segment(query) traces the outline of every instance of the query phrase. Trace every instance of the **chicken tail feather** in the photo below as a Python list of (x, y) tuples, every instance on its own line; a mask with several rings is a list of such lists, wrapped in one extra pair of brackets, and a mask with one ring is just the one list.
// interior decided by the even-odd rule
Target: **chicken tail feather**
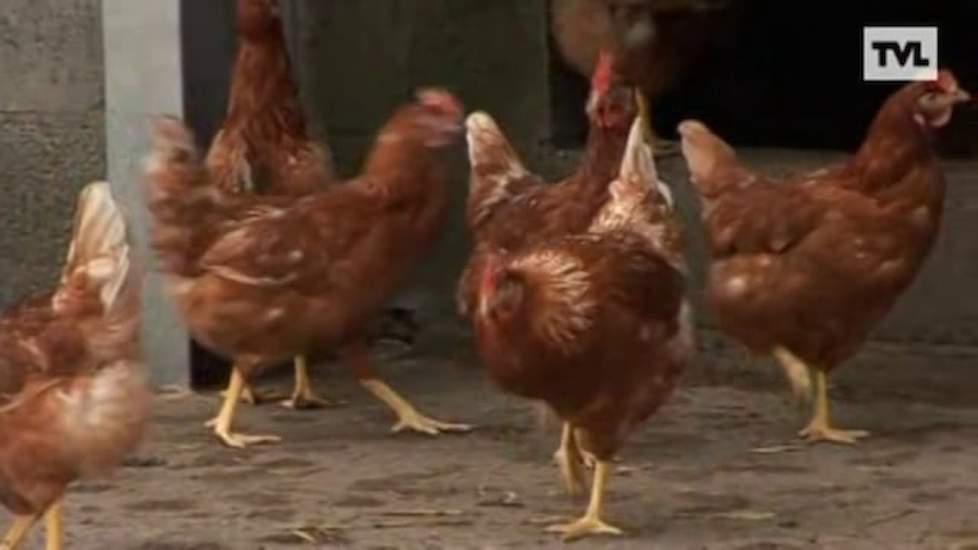
[(146, 163), (145, 172), (148, 184), (148, 201), (153, 220), (152, 245), (164, 265), (164, 270), (172, 274), (192, 277), (196, 273), (199, 256), (207, 249), (208, 239), (213, 238), (214, 225), (221, 220), (220, 211), (221, 191), (210, 184), (206, 171), (202, 165), (191, 133), (179, 119), (172, 117), (161, 117), (156, 121), (153, 131), (153, 149)]
[(70, 245), (61, 280), (61, 288), (65, 288), (68, 282), (74, 277), (84, 277), (88, 284), (97, 287), (100, 300), (106, 311), (110, 311), (119, 304), (130, 279), (130, 248), (127, 235), (126, 222), (122, 209), (114, 199), (109, 184), (105, 182), (96, 182), (88, 185), (81, 191), (76, 208)]
[(678, 128), (681, 138), (681, 147), (690, 172), (690, 179), (701, 194), (707, 197), (713, 197), (748, 186), (755, 179), (752, 174), (740, 166), (733, 148), (717, 136), (704, 124), (695, 120), (688, 120), (681, 123)]

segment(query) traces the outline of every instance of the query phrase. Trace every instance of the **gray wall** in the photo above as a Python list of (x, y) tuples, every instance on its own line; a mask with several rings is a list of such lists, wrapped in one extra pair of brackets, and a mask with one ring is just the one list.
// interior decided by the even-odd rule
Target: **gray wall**
[(105, 158), (102, 41), (99, 0), (1, 0), (0, 6), (0, 138), (0, 305), (49, 285), (54, 280), (65, 252), (75, 194), (87, 182), (105, 177)]

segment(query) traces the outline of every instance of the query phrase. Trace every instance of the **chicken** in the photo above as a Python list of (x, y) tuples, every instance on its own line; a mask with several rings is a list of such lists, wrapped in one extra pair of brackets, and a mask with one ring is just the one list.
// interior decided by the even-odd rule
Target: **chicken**
[(464, 425), (439, 422), (421, 414), (369, 370), (363, 338), (364, 327), (433, 242), (447, 203), (446, 175), (447, 151), (461, 132), (461, 104), (448, 92), (431, 89), (419, 91), (417, 100), (400, 108), (381, 131), (359, 177), (296, 199), (256, 195), (229, 196), (218, 191), (197, 159), (190, 134), (180, 122), (164, 118), (156, 126), (154, 151), (147, 168), (151, 212), (154, 218), (153, 245), (170, 279), (171, 292), (193, 335), (212, 350), (235, 359), (228, 394), (213, 426), (218, 439), (233, 447), (278, 441), (276, 436), (249, 436), (230, 431), (237, 400), (245, 382), (262, 366), (302, 352), (319, 353), (337, 347), (363, 386), (393, 409), (399, 418), (394, 430), (411, 429), (427, 433), (469, 429)]
[(675, 145), (654, 135), (649, 103), (655, 101), (676, 84), (687, 70), (698, 62), (716, 39), (722, 20), (716, 16), (723, 13), (730, 0), (554, 0), (551, 5), (554, 37), (560, 53), (571, 68), (583, 75), (589, 75), (602, 49), (614, 51), (618, 69), (628, 82), (640, 90), (641, 117), (645, 122), (648, 139), (656, 142), (656, 152), (660, 154), (675, 153)]
[(629, 434), (663, 404), (675, 388), (679, 374), (695, 353), (690, 308), (683, 298), (683, 270), (678, 228), (667, 192), (663, 194), (656, 176), (650, 148), (644, 144), (640, 120), (635, 121), (619, 177), (612, 185), (609, 199), (587, 232), (550, 239), (510, 253), (491, 253), (481, 264), (474, 324), (478, 351), (489, 369), (491, 378), (506, 391), (526, 398), (545, 401), (565, 422), (561, 443), (567, 457), (560, 467), (564, 483), (573, 493), (582, 489), (584, 475), (579, 451), (591, 452), (596, 460), (590, 501), (584, 516), (576, 521), (547, 528), (568, 540), (596, 534), (621, 534), (621, 530), (603, 521), (603, 503), (610, 462)]
[(587, 110), (590, 126), (587, 146), (576, 172), (559, 183), (549, 185), (524, 167), (505, 136), (490, 116), (481, 112), (472, 113), (466, 121), (471, 169), (470, 188), (467, 204), (467, 224), (476, 245), (460, 281), (457, 296), (459, 311), (465, 317), (473, 311), (480, 263), (485, 256), (497, 250), (515, 251), (521, 247), (560, 235), (585, 231), (608, 196), (608, 185), (616, 176), (636, 109), (632, 92), (615, 81), (612, 56), (604, 55), (595, 70)]
[(800, 435), (810, 441), (853, 443), (867, 432), (836, 429), (829, 420), (826, 377), (831, 370), (852, 356), (914, 278), (934, 242), (941, 220), (945, 188), (942, 166), (934, 150), (932, 134), (950, 121), (955, 104), (969, 99), (950, 72), (942, 71), (937, 81), (909, 84), (892, 95), (879, 110), (860, 149), (850, 161), (781, 183), (739, 165), (733, 150), (698, 121), (686, 121), (680, 127), (683, 149), (693, 181), (703, 200), (703, 218), (709, 233), (714, 260), (709, 273), (707, 297), (721, 328), (756, 354), (773, 354), (785, 369), (796, 392), (808, 397), (814, 376), (814, 417)]
[(68, 257), (61, 280), (54, 291), (27, 300), (0, 315), (0, 501), (17, 516), (0, 544), (0, 548), (17, 549), (32, 526), (43, 515), (46, 520), (48, 550), (62, 548), (62, 498), (67, 486), (75, 480), (108, 473), (138, 444), (144, 429), (151, 397), (139, 361), (137, 338), (140, 278), (130, 262), (125, 223), (106, 182), (87, 185), (80, 195)]
[[(237, 55), (233, 69), (227, 114), (222, 126), (212, 143), (205, 163), (213, 183), (228, 193), (254, 192), (275, 195), (301, 196), (316, 190), (335, 178), (331, 154), (325, 147), (309, 138), (297, 90), (292, 80), (289, 60), (280, 14), (279, 0), (236, 0)], [(291, 398), (282, 403), (288, 407), (297, 409), (331, 405), (329, 401), (315, 395), (310, 387), (305, 357), (295, 358), (295, 387)], [(255, 404), (260, 399), (248, 384), (242, 392), (243, 400)]]

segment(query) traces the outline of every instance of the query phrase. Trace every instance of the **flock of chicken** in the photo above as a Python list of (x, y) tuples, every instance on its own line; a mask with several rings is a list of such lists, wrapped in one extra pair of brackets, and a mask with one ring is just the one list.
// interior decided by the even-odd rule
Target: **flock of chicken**
[[(525, 168), (491, 116), (477, 111), (465, 119), (460, 101), (443, 89), (423, 89), (384, 124), (359, 176), (335, 184), (329, 152), (307, 137), (274, 0), (237, 0), (239, 45), (226, 121), (203, 160), (182, 121), (160, 118), (146, 171), (153, 247), (169, 280), (169, 290), (196, 340), (235, 361), (221, 411), (210, 424), (219, 440), (232, 447), (279, 441), (273, 435), (248, 435), (231, 430), (235, 407), (250, 392), (249, 379), (262, 367), (295, 357), (296, 377), (292, 408), (324, 404), (310, 389), (305, 357), (337, 349), (363, 386), (397, 413), (396, 428), (432, 433), (470, 428), (426, 417), (369, 370), (364, 328), (432, 243), (447, 205), (447, 153), (465, 130), (472, 170), (466, 218), (475, 244), (457, 291), (458, 308), (474, 327), (476, 346), (494, 381), (506, 391), (547, 404), (564, 422), (557, 460), (568, 491), (583, 491), (586, 465), (594, 468), (591, 501), (580, 520), (548, 528), (567, 539), (622, 532), (601, 517), (609, 462), (631, 432), (665, 402), (695, 354), (694, 325), (686, 295), (682, 235), (669, 187), (657, 176), (641, 92), (633, 89), (619, 44), (605, 44), (594, 65), (587, 109), (589, 135), (580, 167), (564, 181), (548, 184)], [(938, 233), (945, 185), (931, 134), (948, 123), (955, 105), (970, 99), (947, 71), (937, 81), (908, 84), (883, 104), (858, 152), (848, 162), (781, 182), (741, 167), (732, 148), (695, 120), (681, 124), (682, 150), (700, 198), (714, 256), (705, 295), (722, 329), (753, 352), (777, 357), (799, 395), (816, 397), (812, 421), (800, 434), (810, 441), (854, 442), (867, 433), (836, 429), (829, 421), (825, 374), (852, 355), (914, 277)], [(131, 259), (125, 221), (106, 183), (89, 185), (81, 194), (62, 279), (52, 292), (26, 300), (0, 316), (0, 500), (17, 515), (0, 548), (15, 549), (35, 522), (45, 517), (49, 549), (61, 548), (61, 497), (69, 482), (110, 470), (138, 443), (147, 419), (150, 399), (139, 361), (137, 336), (141, 271)]]

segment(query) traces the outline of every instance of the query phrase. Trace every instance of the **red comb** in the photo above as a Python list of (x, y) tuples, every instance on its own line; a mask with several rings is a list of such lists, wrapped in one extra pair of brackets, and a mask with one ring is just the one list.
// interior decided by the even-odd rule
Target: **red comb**
[(939, 71), (936, 84), (942, 91), (949, 92), (954, 91), (958, 89), (958, 84), (957, 80), (949, 70), (943, 69)]
[(592, 91), (599, 93), (604, 93), (610, 88), (612, 79), (613, 72), (614, 58), (610, 52), (602, 50), (599, 55), (592, 77), (591, 83)]
[(418, 102), (422, 105), (445, 113), (461, 116), (463, 109), (461, 102), (452, 94), (446, 90), (438, 88), (424, 88), (417, 91), (416, 97)]

